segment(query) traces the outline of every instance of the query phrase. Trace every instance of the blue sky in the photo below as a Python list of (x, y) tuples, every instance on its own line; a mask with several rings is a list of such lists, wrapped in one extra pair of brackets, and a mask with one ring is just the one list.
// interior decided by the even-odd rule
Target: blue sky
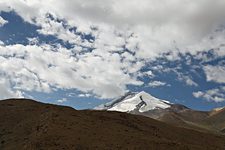
[[(164, 8), (153, 0), (149, 1), (143, 1), (138, 7), (134, 7), (137, 1), (133, 0), (131, 4), (125, 0), (120, 4), (111, 0), (107, 3), (98, 1), (94, 2), (72, 0), (71, 4), (68, 0), (62, 5), (59, 0), (54, 3), (42, 1), (35, 1), (29, 2), (21, 0), (0, 3), (0, 98), (22, 97), (31, 98), (44, 102), (71, 106), (77, 109), (88, 109), (116, 98), (129, 91), (139, 92), (143, 90), (159, 98), (168, 100), (173, 103), (180, 103), (197, 110), (209, 110), (213, 108), (225, 106), (225, 42), (224, 12), (225, 4), (219, 0), (213, 3), (209, 1), (203, 2), (194, 2), (195, 6), (190, 3), (185, 5), (177, 1), (173, 3), (167, 2)], [(172, 7), (177, 8), (176, 11), (185, 11), (179, 15), (175, 12), (171, 12)], [(212, 12), (207, 11), (208, 6), (212, 6)], [(144, 6), (153, 5), (152, 10)]]

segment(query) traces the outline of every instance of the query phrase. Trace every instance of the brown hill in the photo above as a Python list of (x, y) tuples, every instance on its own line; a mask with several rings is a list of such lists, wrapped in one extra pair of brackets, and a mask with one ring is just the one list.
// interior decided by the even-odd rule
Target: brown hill
[(0, 150), (13, 150), (17, 149), (22, 150), (42, 150), (51, 149), (55, 150), (86, 149), (141, 149), (174, 150), (178, 149), (183, 150), (225, 150), (225, 136), (200, 132), (192, 130), (176, 127), (142, 116), (134, 115), (125, 113), (101, 111), (92, 111), (88, 110), (82, 111), (78, 111), (68, 107), (59, 106), (41, 103), (30, 100), (6, 100), (0, 101)]
[(216, 131), (222, 131), (220, 132), (225, 133), (224, 131), (225, 129), (225, 108), (222, 108), (222, 109), (215, 111), (216, 110), (211, 111), (210, 115), (204, 119), (204, 120), (200, 123), (206, 127)]
[(171, 107), (164, 109), (156, 109), (145, 112), (141, 113), (143, 112), (134, 111), (130, 113), (135, 114), (142, 115), (148, 117), (167, 123), (175, 126), (187, 128), (201, 131), (208, 132), (216, 132), (218, 131), (214, 130), (208, 126), (203, 125), (203, 121), (208, 117), (210, 116), (210, 112), (205, 111), (201, 111), (193, 110), (182, 105), (176, 104), (172, 104)]
[(195, 129), (195, 130), (199, 130), (207, 132), (215, 132), (224, 134), (225, 124), (225, 108), (222, 109), (209, 111), (210, 112), (204, 111), (199, 111), (195, 110), (187, 109), (183, 111), (177, 112), (171, 111), (167, 111), (161, 116), (156, 119), (176, 126), (177, 126)]
[(135, 111), (134, 111), (130, 113), (141, 115), (155, 119), (175, 126), (187, 128), (201, 131), (206, 132), (211, 132), (215, 133), (224, 134), (225, 132), (225, 108), (221, 108), (215, 109), (211, 111), (203, 111), (193, 110), (184, 106), (177, 104), (173, 104), (170, 108), (162, 109), (158, 109), (152, 110), (142, 113)]

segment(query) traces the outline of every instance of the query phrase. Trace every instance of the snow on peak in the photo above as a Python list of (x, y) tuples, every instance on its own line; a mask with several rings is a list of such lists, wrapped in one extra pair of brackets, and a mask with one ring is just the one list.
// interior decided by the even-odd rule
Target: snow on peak
[[(104, 105), (106, 110), (113, 111), (128, 112), (132, 111), (137, 110), (140, 112), (144, 112), (155, 109), (164, 109), (170, 107), (170, 103), (167, 101), (158, 99), (147, 93), (143, 91), (140, 92), (136, 94), (129, 94), (118, 101), (118, 100), (111, 103), (113, 105)], [(105, 109), (102, 107), (103, 106), (96, 108), (98, 109)]]
[(212, 116), (217, 114), (224, 110), (225, 110), (225, 107), (218, 107), (220, 108), (215, 108), (211, 111), (210, 115)]

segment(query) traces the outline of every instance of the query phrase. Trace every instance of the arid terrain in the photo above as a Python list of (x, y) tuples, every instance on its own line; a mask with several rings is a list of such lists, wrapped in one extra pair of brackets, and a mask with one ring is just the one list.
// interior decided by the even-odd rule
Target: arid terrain
[[(202, 132), (170, 125), (144, 116), (135, 115), (117, 112), (86, 110), (79, 111), (69, 107), (60, 106), (42, 103), (31, 100), (20, 99), (0, 100), (0, 150), (44, 150), (48, 149), (53, 150), (67, 150), (106, 149), (132, 149), (175, 150), (225, 150), (225, 136), (217, 134)], [(212, 117), (207, 123), (213, 121)]]
[(119, 98), (105, 104), (102, 104), (95, 108), (97, 110), (104, 110), (113, 111), (126, 112), (132, 114), (145, 116), (150, 118), (170, 124), (174, 126), (187, 128), (201, 131), (221, 134), (225, 134), (225, 107), (221, 107), (206, 111), (195, 110), (187, 107), (187, 106), (180, 104), (175, 104), (165, 100), (159, 99), (146, 92), (142, 91), (143, 92), (128, 92), (123, 96)]

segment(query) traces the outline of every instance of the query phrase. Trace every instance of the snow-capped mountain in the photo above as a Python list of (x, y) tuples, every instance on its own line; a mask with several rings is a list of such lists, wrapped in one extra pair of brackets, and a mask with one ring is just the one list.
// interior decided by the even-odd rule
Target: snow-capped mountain
[(200, 111), (191, 109), (181, 104), (174, 104), (164, 100), (155, 97), (143, 91), (138, 93), (129, 92), (120, 98), (108, 103), (99, 106), (94, 109), (99, 110), (116, 111), (129, 113), (137, 115), (141, 115), (155, 119), (161, 121), (174, 125), (182, 127), (189, 128), (201, 131), (207, 131), (211, 129), (225, 134), (225, 107), (213, 109), (212, 111)]
[(94, 109), (99, 110), (104, 110), (113, 111), (128, 112), (137, 111), (141, 113), (151, 111), (149, 110), (161, 109), (165, 109), (171, 107), (172, 104), (169, 102), (168, 101), (159, 99), (143, 91), (138, 93), (133, 93), (129, 92), (119, 99), (116, 100), (99, 106)]

